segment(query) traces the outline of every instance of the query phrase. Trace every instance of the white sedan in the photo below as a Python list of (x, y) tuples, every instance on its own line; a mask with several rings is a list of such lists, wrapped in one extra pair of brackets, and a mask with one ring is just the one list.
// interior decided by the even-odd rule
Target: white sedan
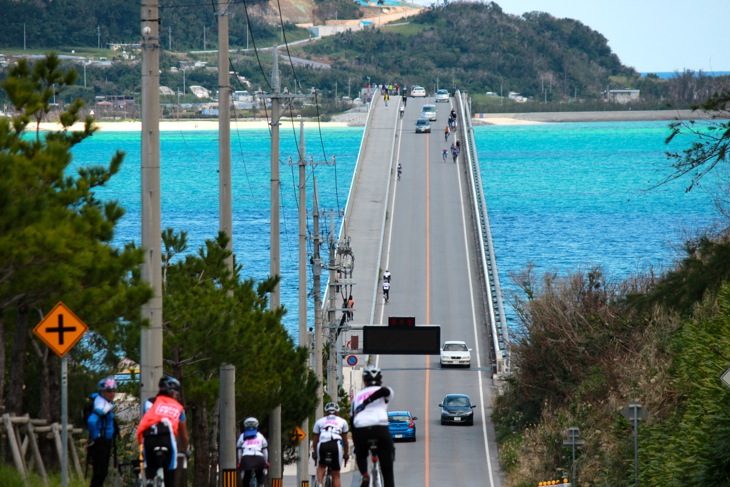
[(411, 90), (411, 97), (426, 97), (426, 91), (424, 87), (420, 86), (413, 86)]
[(448, 365), (470, 367), (471, 363), (471, 349), (467, 347), (466, 343), (463, 341), (446, 341), (441, 348), (440, 353), (440, 366), (444, 367)]

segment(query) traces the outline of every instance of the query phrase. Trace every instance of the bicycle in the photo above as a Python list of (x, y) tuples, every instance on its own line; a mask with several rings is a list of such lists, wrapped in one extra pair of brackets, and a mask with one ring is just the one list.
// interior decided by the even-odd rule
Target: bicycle
[(447, 127), (444, 132), (445, 137), (445, 141), (448, 141), (449, 133), (450, 133), (448, 127)]
[(164, 470), (165, 458), (168, 453), (168, 448), (163, 446), (156, 446), (153, 451), (154, 458), (156, 459), (157, 470), (155, 475), (151, 482), (148, 479), (148, 485), (155, 487), (164, 487), (165, 483), (164, 478)]
[(333, 481), (331, 471), (332, 456), (332, 452), (328, 451), (325, 455), (323, 461), (325, 465), (325, 470), (322, 483), (315, 483), (319, 487), (333, 487)]
[(388, 304), (389, 300), (389, 288), (384, 288), (383, 291), (383, 296), (385, 304)]
[[(251, 471), (249, 483), (247, 487), (265, 487), (268, 483), (268, 468), (263, 468), (263, 481), (261, 486), (259, 486), (256, 477), (256, 473), (255, 469), (243, 470), (240, 471), (242, 481), (245, 476), (248, 471)], [(245, 486), (245, 483), (241, 484)]]
[(378, 443), (377, 439), (369, 439), (368, 441), (370, 454), (372, 465), (370, 476), (370, 487), (383, 487), (384, 481), (377, 455), (377, 449)]

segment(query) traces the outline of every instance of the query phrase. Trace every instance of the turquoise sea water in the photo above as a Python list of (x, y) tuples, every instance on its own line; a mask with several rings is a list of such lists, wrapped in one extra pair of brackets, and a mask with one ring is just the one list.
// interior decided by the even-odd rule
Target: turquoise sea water
[[(524, 126), (475, 126), (475, 131), (500, 277), (507, 294), (513, 288), (509, 276), (533, 262), (540, 272), (553, 271), (564, 273), (601, 264), (609, 275), (621, 278), (652, 267), (664, 269), (674, 260), (684, 235), (712, 224), (718, 214), (707, 191), (684, 192), (686, 182), (677, 182), (647, 190), (670, 172), (664, 153), (668, 122), (623, 122), (619, 123), (573, 123)], [(189, 232), (191, 252), (218, 233), (217, 132), (205, 132), (162, 132), (161, 137), (162, 227)], [(244, 277), (265, 278), (269, 272), (269, 236), (270, 140), (268, 129), (232, 130), (233, 246)], [(140, 133), (107, 133), (99, 133), (73, 150), (76, 164), (106, 164), (116, 148), (127, 153), (121, 173), (97, 194), (103, 199), (116, 199), (128, 211), (118, 229), (117, 242), (140, 241)], [(320, 210), (339, 210), (345, 207), (364, 128), (325, 128), (307, 131), (307, 153), (319, 162), (336, 156), (337, 166), (321, 165), (307, 171), (309, 206), (311, 213), (312, 176), (316, 174)], [(283, 126), (281, 132), (281, 302), (289, 311), (284, 321), (292, 336), (298, 336), (297, 313), (298, 273), (297, 167), (286, 164), (290, 156), (296, 160), (298, 135)]]
[(595, 122), (516, 126), (490, 126), (476, 129), (479, 154), (500, 278), (505, 295), (515, 288), (509, 276), (524, 269), (529, 264), (534, 264), (539, 275), (552, 271), (562, 275), (575, 270), (586, 270), (599, 264), (610, 277), (621, 279), (650, 269), (665, 270), (680, 256), (681, 242), (698, 230), (710, 227), (719, 216), (711, 195), (719, 183), (717, 177), (709, 177), (700, 188), (687, 193), (688, 179), (679, 180), (651, 189), (671, 173), (665, 151), (674, 148), (665, 144), (668, 122), (637, 122), (603, 123)]

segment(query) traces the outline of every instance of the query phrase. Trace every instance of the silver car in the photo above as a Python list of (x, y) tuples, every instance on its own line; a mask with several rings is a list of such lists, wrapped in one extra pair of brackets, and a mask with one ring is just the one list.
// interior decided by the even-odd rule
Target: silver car
[(432, 104), (423, 105), (421, 112), (421, 117), (426, 118), (431, 121), (437, 120), (437, 113), (436, 106)]
[(441, 102), (446, 102), (448, 103), (450, 98), (448, 90), (444, 89), (438, 89), (435, 95), (435, 101), (436, 103)]
[(416, 120), (416, 124), (415, 132), (418, 133), (430, 133), (431, 131), (431, 125), (428, 119), (426, 118), (420, 118)]

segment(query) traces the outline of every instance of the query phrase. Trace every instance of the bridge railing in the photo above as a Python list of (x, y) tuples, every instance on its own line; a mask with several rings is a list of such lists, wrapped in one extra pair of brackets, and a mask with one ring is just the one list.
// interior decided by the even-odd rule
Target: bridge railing
[(501, 289), (495, 255), (493, 247), (487, 206), (481, 176), (472, 123), (471, 111), (468, 96), (457, 90), (455, 94), (455, 100), (461, 125), (459, 130), (462, 136), (462, 156), (467, 168), (474, 219), (474, 228), (476, 233), (483, 283), (484, 300), (489, 321), (493, 362), (493, 373), (502, 374), (509, 372), (510, 366), (509, 333), (504, 310)]

